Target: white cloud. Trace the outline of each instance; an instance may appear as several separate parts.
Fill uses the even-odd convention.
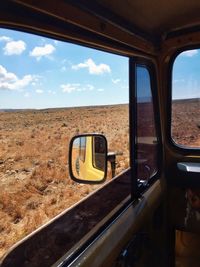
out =
[[[75,91],[79,89],[80,89],[80,84],[71,84],[67,83],[69,84],[63,84],[60,86],[63,92],[66,93],[64,92],[71,93],[73,91]]]
[[[86,86],[89,91],[90,91],[94,90],[94,86],[90,84],[87,84]]]
[[[22,54],[22,53],[26,48],[26,43],[24,41],[20,40],[18,41],[13,41],[7,42],[6,46],[3,48],[4,52],[4,55],[9,55],[7,56],[14,55],[18,55]]]
[[[0,42],[9,42],[13,40],[9,37],[5,36],[0,36]]]
[[[76,65],[74,65],[73,64],[72,69],[77,70],[78,70],[82,68],[86,68],[88,69],[90,74],[97,74],[95,75],[106,73],[110,73],[111,71],[110,66],[106,64],[102,63],[98,65],[96,65],[94,61],[90,58],[89,59],[84,62],[85,63],[80,63]]]
[[[30,56],[34,57],[38,60],[42,59],[40,58],[44,56],[48,56],[50,55],[55,51],[55,47],[53,45],[49,44],[45,44],[44,46],[36,47],[30,52]]]
[[[13,82],[17,80],[17,76],[13,73],[6,72],[8,71],[1,65],[0,66],[0,78],[1,82]]]
[[[197,53],[198,55],[198,50],[196,49],[192,50],[188,50],[181,53],[181,56],[192,57],[196,55]]]
[[[26,75],[21,79],[19,79],[14,73],[8,72],[1,64],[0,66],[0,90],[21,90],[25,87],[29,85],[34,79],[35,78],[31,75]]]
[[[119,79],[112,79],[112,82],[115,84],[119,83],[121,80]]]
[[[42,94],[44,91],[40,89],[37,89],[36,92],[38,94]]]
[[[79,83],[69,83],[67,84],[63,84],[60,86],[63,92],[65,93],[67,93],[65,92],[70,93],[74,91],[82,92],[85,91],[93,91],[95,89],[93,85],[90,84],[82,85]]]
[[[102,92],[105,90],[103,89],[99,88],[101,89],[97,89],[97,91]]]

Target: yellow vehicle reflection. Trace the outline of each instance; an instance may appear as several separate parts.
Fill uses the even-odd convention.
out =
[[[101,182],[105,178],[106,168],[106,160],[107,150],[106,141],[104,137],[100,135],[87,135],[75,137],[72,144],[71,163],[71,172],[72,170],[71,176],[80,182],[88,181],[93,182]]]

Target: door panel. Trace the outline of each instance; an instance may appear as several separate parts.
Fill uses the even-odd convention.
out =
[[[126,246],[134,237],[137,232],[142,230],[148,233],[148,238],[154,243],[156,239],[155,233],[156,227],[152,228],[154,214],[156,210],[161,204],[164,189],[160,181],[155,182],[140,199],[130,202],[128,197],[125,198],[126,188],[130,187],[129,178],[129,173],[127,172],[123,175],[117,177],[98,192],[81,202],[69,211],[60,215],[51,222],[26,238],[13,247],[1,263],[1,267],[8,266],[38,266],[63,266],[68,266],[71,261],[70,257],[72,252],[76,255],[77,252],[80,256],[69,266],[77,266],[78,263],[81,266],[112,266],[117,264],[119,256]],[[105,225],[105,221],[108,220],[108,216],[101,221],[104,215],[103,211],[98,213],[97,209],[99,200],[104,198],[105,208],[113,208],[108,204],[111,200],[112,190],[118,190],[119,194],[115,204],[119,202],[115,209],[108,215],[112,219],[109,224]],[[89,216],[86,212],[92,204],[94,214]],[[91,230],[85,237],[81,237],[89,226]],[[112,214],[117,212],[118,208],[118,217],[113,221]],[[123,206],[129,202],[130,203],[124,211]],[[71,244],[71,249],[65,254]],[[84,219],[85,214],[87,214],[87,218]],[[99,220],[99,223],[93,220]],[[97,223],[96,227],[92,226]],[[123,210],[120,212],[122,206]],[[157,230],[160,232],[160,228]]]
[[[105,227],[106,222],[110,220],[119,213],[122,208],[130,203],[131,200],[130,193],[131,182],[130,177],[130,170],[128,170],[118,176],[105,185],[100,189],[89,196],[70,209],[63,212],[54,219],[28,236],[11,249],[1,262],[1,266],[26,266],[27,262],[31,266],[45,266],[49,267],[61,258],[66,253],[65,259],[67,259],[71,256],[71,252],[75,253],[78,252],[86,241],[92,242],[98,232]]]
[[[176,172],[169,174],[172,177],[174,177],[173,185],[171,185],[170,200],[170,209],[172,221],[174,225],[178,228],[192,232],[200,232],[200,218],[199,214],[200,206],[200,185],[199,187],[200,179],[200,173],[195,171],[193,172],[186,170],[180,169],[180,164],[183,164],[179,162],[177,164]],[[195,158],[195,162],[183,163],[188,166],[192,164],[199,166]]]
[[[163,195],[163,189],[160,180],[154,183],[138,201],[131,202],[124,211],[118,213],[118,217],[104,228],[104,231],[97,235],[95,239],[91,240],[91,234],[98,233],[98,229],[102,228],[105,223],[106,218],[98,223],[96,227],[87,235],[72,247],[65,256],[63,252],[67,250],[66,245],[69,245],[70,235],[72,240],[76,243],[75,237],[77,239],[83,229],[87,225],[83,223],[84,207],[88,206],[89,202],[93,203],[94,210],[96,215],[97,204],[95,205],[91,196],[76,206],[66,213],[57,217],[56,219],[29,236],[14,247],[11,250],[1,263],[1,267],[8,266],[37,266],[51,266],[57,258],[62,257],[52,266],[68,266],[70,263],[71,252],[78,252],[79,256],[70,266],[112,266],[118,262],[118,257],[128,243],[133,239],[135,234],[142,229],[147,229],[152,226],[152,218],[156,210],[161,203]],[[126,181],[125,177],[122,176],[110,183],[110,189],[117,190],[117,185],[113,187],[113,182],[119,185],[121,189],[129,185]],[[111,193],[102,188],[98,194],[99,198],[103,197],[103,190],[108,197]],[[88,216],[85,222],[88,226],[93,224]],[[155,239],[154,233],[150,237],[151,241]],[[124,199],[120,205],[121,206],[129,199]],[[80,244],[87,244],[86,248]],[[77,225],[78,221],[81,228]],[[105,204],[106,206],[107,201],[105,199]],[[119,204],[117,209],[120,209]],[[90,240],[88,244],[87,239]],[[128,179],[128,173],[126,174]]]
[[[135,234],[140,230],[146,226],[147,226],[147,222],[152,220],[152,217],[156,209],[161,203],[163,195],[163,189],[159,180],[152,185],[139,201],[135,201],[134,203],[129,205],[125,211],[121,213],[115,221],[105,229],[105,231],[99,236],[97,240],[90,245],[70,266],[99,266],[105,267],[110,266],[117,266],[119,258],[118,257],[129,242],[133,239]]]

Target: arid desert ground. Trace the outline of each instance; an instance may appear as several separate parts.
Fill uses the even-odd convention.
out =
[[[117,156],[116,174],[129,167],[128,112],[128,105],[118,105],[116,106],[111,106],[76,108],[38,110],[4,111],[0,112],[0,218],[0,256],[2,256],[10,246],[58,214],[74,204],[99,186],[95,185],[86,185],[75,183],[69,178],[68,169],[68,158],[69,142],[72,136],[79,133],[103,133],[107,138],[109,151],[118,152],[123,152],[123,155]]]
[[[173,102],[172,109],[172,137],[176,143],[183,146],[196,147],[200,147],[200,99],[190,99],[186,100],[176,100]]]
[[[116,174],[117,174],[129,167],[129,118],[128,105],[115,105],[111,106],[51,109],[41,110],[1,110],[0,115],[0,226],[0,257],[16,242],[55,216],[71,206],[102,185],[85,185],[76,183],[71,180],[68,173],[68,156],[69,142],[72,136],[81,133],[103,133],[106,137],[108,141],[108,151],[120,152],[117,157]],[[183,145],[200,146],[200,114],[199,101],[175,101],[173,105],[172,128],[172,135],[175,141]],[[109,172],[107,180],[111,179]]]

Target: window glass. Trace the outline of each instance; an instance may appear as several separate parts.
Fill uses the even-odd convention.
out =
[[[129,142],[128,71],[128,58],[72,44],[17,31],[0,29],[0,193],[0,256],[3,256],[12,245],[49,220],[103,185],[88,185],[75,183],[70,178],[68,172],[68,152],[70,139],[76,134],[89,133],[100,133],[105,135],[108,141],[108,151],[116,154],[115,174],[119,174],[129,167]],[[85,141],[83,137],[80,145],[80,155],[84,161]],[[113,172],[109,166],[107,181],[111,180]],[[94,159],[95,166],[101,168],[101,160]],[[96,143],[95,150],[97,157],[100,150],[100,146]]]
[[[142,66],[137,66],[136,71],[136,82],[137,88],[136,86],[137,106],[137,136],[136,140],[137,154],[137,175],[138,179],[142,180],[146,180],[153,176],[157,172],[158,168],[157,164],[158,160],[158,142],[156,133],[153,102],[151,88],[151,83],[150,76],[149,72],[147,68]]]
[[[80,159],[83,163],[85,161],[85,157],[86,143],[86,137],[81,137],[80,139],[79,154]]]
[[[174,62],[172,76],[172,114],[171,135],[174,142],[180,145],[187,147],[200,147],[200,74],[200,49],[194,49],[192,50],[188,50],[181,53],[177,56]]]
[[[93,156],[93,166],[98,169],[103,171],[105,168],[104,157],[105,145],[103,141],[104,141],[101,137],[97,136],[94,138],[93,139],[93,151],[94,149]]]

